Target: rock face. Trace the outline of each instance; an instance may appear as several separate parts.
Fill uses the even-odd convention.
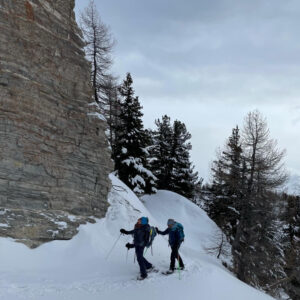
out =
[[[98,117],[97,106],[92,104],[92,91],[89,83],[90,69],[83,51],[83,43],[74,16],[74,0],[16,0],[12,1],[0,0],[0,235],[13,237],[32,247],[53,239],[70,239],[77,231],[76,226],[87,221],[89,216],[103,217],[107,209],[107,196],[110,186],[108,174],[113,168],[105,135],[106,123]],[[69,219],[69,214],[75,215]]]

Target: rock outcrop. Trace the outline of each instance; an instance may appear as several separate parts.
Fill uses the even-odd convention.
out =
[[[105,134],[106,124],[99,116],[96,105],[92,103],[92,90],[89,82],[90,74],[90,67],[85,57],[81,35],[74,18],[74,0],[0,0],[0,236],[10,236],[32,247],[53,239],[70,239],[77,231],[78,225],[90,220],[90,216],[103,217],[107,209],[107,196],[110,186],[108,175],[112,168],[112,164]]]

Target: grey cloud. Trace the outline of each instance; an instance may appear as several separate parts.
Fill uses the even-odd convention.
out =
[[[283,1],[279,0],[188,0],[154,0],[150,1],[132,0],[95,0],[105,23],[109,24],[116,41],[114,72],[123,78],[128,70],[132,73],[136,92],[144,107],[144,118],[146,126],[153,126],[153,120],[166,113],[185,122],[193,135],[193,158],[202,176],[207,176],[207,164],[214,156],[214,149],[223,144],[225,138],[229,136],[232,128],[237,123],[242,125],[242,118],[249,110],[257,108],[265,114],[270,122],[272,135],[279,140],[283,148],[287,148],[288,152],[287,164],[289,168],[300,170],[300,163],[298,157],[300,124],[299,119],[300,111],[294,108],[299,105],[300,89],[300,2],[296,0]],[[76,0],[77,10],[85,5],[87,0]],[[207,141],[205,145],[201,144],[203,140]]]

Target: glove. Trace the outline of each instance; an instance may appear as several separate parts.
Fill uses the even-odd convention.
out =
[[[159,230],[156,226],[155,228],[157,233],[159,234]]]
[[[120,233],[125,234],[126,233],[125,229],[120,229]]]
[[[129,243],[128,243],[124,246],[127,247],[128,251],[130,248],[134,248],[134,245]]]

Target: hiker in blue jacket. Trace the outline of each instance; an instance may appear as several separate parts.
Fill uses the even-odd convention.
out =
[[[147,271],[149,271],[153,269],[153,265],[146,260],[143,255],[144,253],[144,249],[147,244],[149,240],[150,231],[150,227],[148,223],[148,218],[146,217],[141,217],[135,225],[134,229],[130,231],[126,231],[125,229],[120,229],[120,232],[127,235],[132,234],[134,238],[133,244],[127,243],[126,246],[128,250],[131,248],[135,248],[136,255],[137,259],[140,269],[140,277],[137,279],[141,280],[145,279],[147,276]]]
[[[184,240],[183,226],[179,223],[175,222],[175,220],[173,219],[169,219],[167,223],[168,227],[165,231],[160,231],[157,227],[156,229],[157,233],[163,235],[169,234],[169,244],[172,250],[170,260],[170,267],[169,271],[167,271],[168,274],[173,273],[175,268],[175,259],[177,259],[179,263],[179,266],[180,270],[184,270],[184,265],[182,259],[179,254],[179,249],[181,244]]]

